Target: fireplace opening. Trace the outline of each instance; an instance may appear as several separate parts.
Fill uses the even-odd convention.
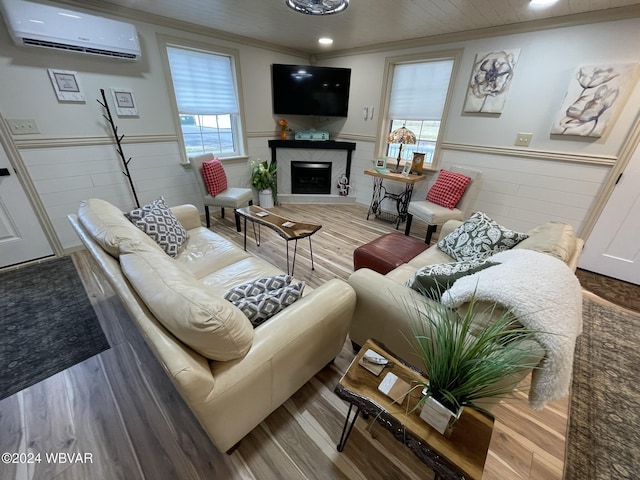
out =
[[[332,164],[329,162],[301,162],[295,161],[291,163],[291,176],[292,182],[291,189],[293,194],[331,194],[331,168]]]

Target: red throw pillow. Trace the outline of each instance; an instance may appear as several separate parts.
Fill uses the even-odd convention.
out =
[[[227,179],[222,165],[219,159],[211,159],[213,160],[206,161],[202,163],[202,174],[207,190],[212,197],[227,189]]]
[[[433,186],[428,191],[426,199],[431,202],[451,209],[454,209],[471,181],[471,178],[460,174],[441,169],[437,179]]]

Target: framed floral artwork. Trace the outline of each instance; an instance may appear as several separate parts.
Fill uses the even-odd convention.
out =
[[[464,112],[471,113],[501,113],[504,107],[515,69],[520,53],[520,49],[511,49],[477,54],[475,59],[464,107]]]
[[[560,109],[551,128],[551,133],[561,135],[574,135],[592,137],[601,137],[614,116],[619,105],[623,104],[628,93],[635,82],[637,64],[616,64],[580,67],[576,69]]]

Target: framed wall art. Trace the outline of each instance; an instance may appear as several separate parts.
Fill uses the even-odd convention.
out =
[[[618,107],[624,104],[631,88],[635,82],[637,64],[614,64],[578,67],[575,71],[566,93],[563,103],[552,126],[551,133],[559,135],[573,135],[598,138],[602,136],[608,125],[613,122]]]
[[[138,111],[132,91],[128,89],[120,88],[111,88],[114,103],[116,108],[116,112],[118,116],[138,116]]]
[[[520,54],[520,49],[511,49],[477,54],[473,68],[463,112],[472,113],[501,113],[504,107],[516,64]]]
[[[77,72],[63,70],[47,69],[55,92],[57,96],[58,100],[69,102],[85,102],[85,97],[83,93]]]

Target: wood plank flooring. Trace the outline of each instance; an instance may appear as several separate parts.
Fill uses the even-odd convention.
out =
[[[120,303],[86,252],[77,252],[72,257],[112,348],[0,402],[0,451],[41,454],[41,463],[0,464],[0,479],[12,479],[360,479],[432,479],[433,474],[383,428],[376,424],[359,419],[343,454],[335,451],[348,406],[333,394],[333,388],[354,357],[348,341],[336,361],[321,371],[243,440],[231,456],[217,451],[175,390]],[[483,478],[487,480],[561,480],[568,404],[566,399],[552,404],[539,413],[527,407],[525,392],[495,408],[496,424]],[[352,252],[358,246],[394,229],[392,225],[376,220],[366,221],[366,207],[359,205],[283,205],[273,211],[296,220],[323,224],[323,228],[312,237],[316,269],[311,272],[307,240],[299,241],[295,276],[314,287],[333,277],[346,279],[352,271]],[[286,269],[285,241],[264,227],[260,248],[249,237],[248,250]],[[221,220],[218,213],[212,219],[212,229],[242,246],[243,236],[235,231],[232,214]],[[82,454],[86,462],[46,461],[45,455],[59,453]],[[416,221],[411,234],[424,239],[425,226]]]

